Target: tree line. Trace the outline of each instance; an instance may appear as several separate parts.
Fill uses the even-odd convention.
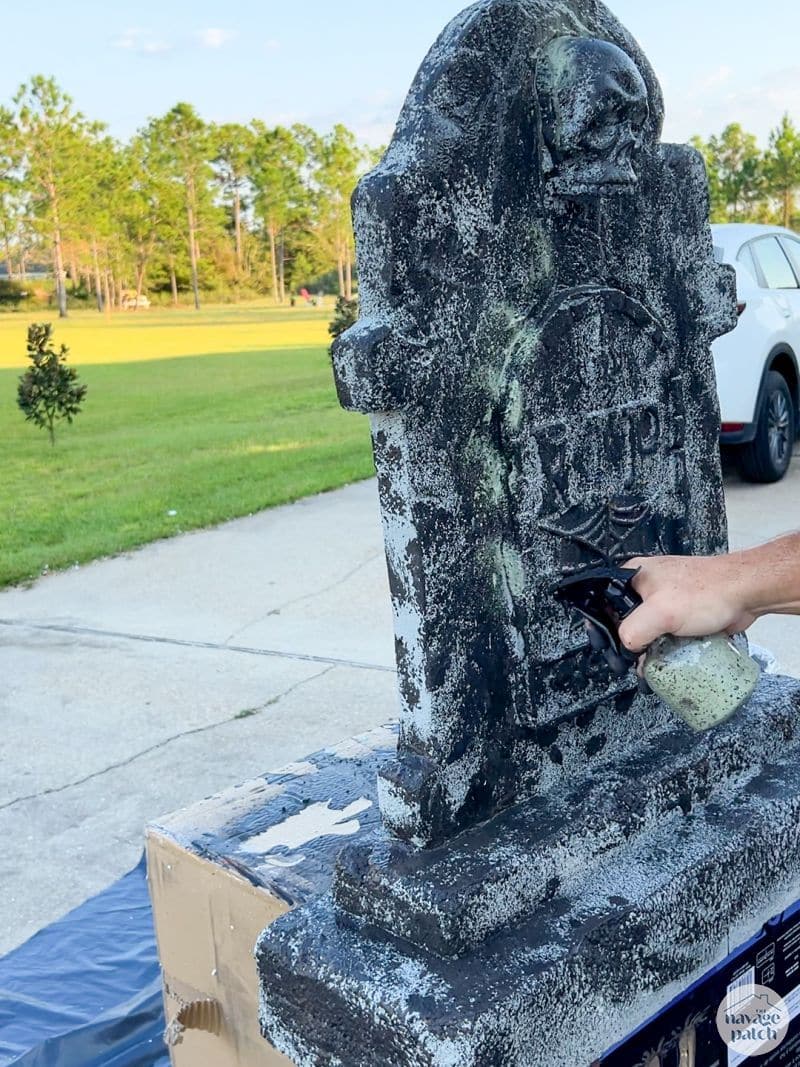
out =
[[[55,280],[55,297],[60,315],[66,315],[68,292],[94,301],[99,310],[138,305],[143,294],[158,294],[178,305],[180,292],[189,292],[197,308],[204,293],[220,298],[269,294],[281,304],[302,286],[332,288],[350,302],[354,294],[354,246],[349,200],[357,179],[381,154],[359,144],[354,134],[340,123],[323,135],[304,125],[270,126],[256,119],[248,124],[205,122],[191,105],[181,102],[161,117],[152,118],[125,144],[113,139],[102,124],[86,118],[51,77],[36,76],[19,88],[11,107],[0,107],[0,255],[8,280],[25,279],[33,265],[46,265]],[[787,114],[761,150],[754,135],[735,122],[707,140],[692,138],[707,163],[712,222],[777,222],[793,228],[800,224],[796,195],[800,182],[800,134]]]
[[[323,135],[304,125],[269,126],[257,119],[247,124],[207,124],[190,104],[179,103],[161,117],[152,118],[125,144],[112,139],[103,124],[88,119],[51,77],[35,76],[18,90],[11,107],[0,108],[0,256],[10,283],[26,278],[33,265],[44,265],[52,272],[59,315],[66,316],[68,292],[92,299],[100,310],[138,304],[143,294],[161,293],[177,305],[180,291],[189,292],[197,308],[203,294],[245,296],[268,293],[280,304],[301,286],[329,284],[344,298],[353,299],[354,247],[349,202],[358,177],[373,163],[378,153],[359,144],[354,134],[341,123]]]
[[[800,133],[789,116],[785,114],[778,126],[771,131],[766,150],[761,150],[754,134],[748,132],[738,123],[731,123],[719,134],[704,140],[697,136],[691,142],[703,155],[708,173],[711,222],[754,222],[775,224],[797,229],[800,225],[800,214],[797,203],[797,193],[800,186]]]

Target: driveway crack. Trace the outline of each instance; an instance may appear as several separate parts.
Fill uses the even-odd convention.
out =
[[[394,673],[396,668],[385,665],[307,653],[234,645],[209,641],[185,639],[172,637],[101,629],[86,626],[36,622],[22,619],[0,619],[0,627],[66,634],[72,636],[84,636],[105,639],[121,640],[267,657],[305,662],[320,663],[357,669],[372,670]]]
[[[346,573],[328,585],[310,592],[288,600],[272,608],[268,611],[239,627],[224,640],[226,644],[235,639],[238,635],[269,617],[278,614],[287,608],[323,595],[342,585],[351,579],[361,570],[380,557],[382,553],[376,552],[360,562]]]
[[[330,665],[318,672],[293,684],[261,705],[247,710],[246,714],[240,712],[215,722],[176,733],[124,759],[120,760],[80,778],[56,787],[50,787],[34,793],[20,796],[0,804],[0,812],[22,803],[62,793],[96,779],[112,771],[126,767],[140,759],[181,739],[213,730],[217,728],[237,721],[242,718],[249,717],[275,705],[298,689],[320,678],[335,669],[335,665]]]

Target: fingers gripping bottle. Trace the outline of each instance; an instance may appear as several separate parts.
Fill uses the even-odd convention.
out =
[[[694,730],[701,731],[717,726],[729,719],[751,696],[758,682],[761,668],[747,653],[746,642],[739,642],[724,632],[701,638],[688,638],[665,635],[657,639],[645,650],[641,669],[646,685]],[[614,567],[598,567],[566,578],[554,589],[555,596],[562,603],[578,611],[588,621],[589,639],[593,649],[603,652],[613,672],[621,676],[635,665],[641,654],[632,653],[622,645],[619,635],[618,624],[643,602],[631,585],[638,571]]]

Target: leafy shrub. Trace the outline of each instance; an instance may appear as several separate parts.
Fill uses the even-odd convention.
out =
[[[30,325],[27,335],[27,354],[32,366],[19,379],[17,401],[27,420],[48,431],[51,445],[55,445],[55,422],[64,419],[70,424],[79,411],[87,392],[86,384],[78,384],[76,368],[66,366],[68,349],[63,343],[58,351],[52,343],[52,323],[35,323]]]
[[[358,299],[353,299],[349,300],[341,296],[337,298],[335,308],[334,317],[330,323],[328,329],[331,336],[335,339],[357,321],[359,313],[359,304]]]
[[[3,310],[14,309],[24,300],[30,299],[30,291],[20,283],[6,278],[0,278],[0,306]]]

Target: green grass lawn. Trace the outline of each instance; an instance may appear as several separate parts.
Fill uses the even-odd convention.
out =
[[[104,320],[85,313],[55,326],[55,339],[71,346],[70,359],[89,388],[85,408],[72,426],[61,426],[54,449],[43,432],[25,421],[16,404],[19,347],[24,357],[25,319],[16,315],[3,316],[0,327],[0,387],[0,433],[5,453],[0,473],[0,585],[22,581],[51,570],[126,550],[150,541],[245,514],[369,476],[372,469],[367,420],[338,408],[324,337],[329,311],[296,315],[248,306],[242,309],[217,309],[195,315],[162,312]],[[108,362],[98,359],[107,350]]]

